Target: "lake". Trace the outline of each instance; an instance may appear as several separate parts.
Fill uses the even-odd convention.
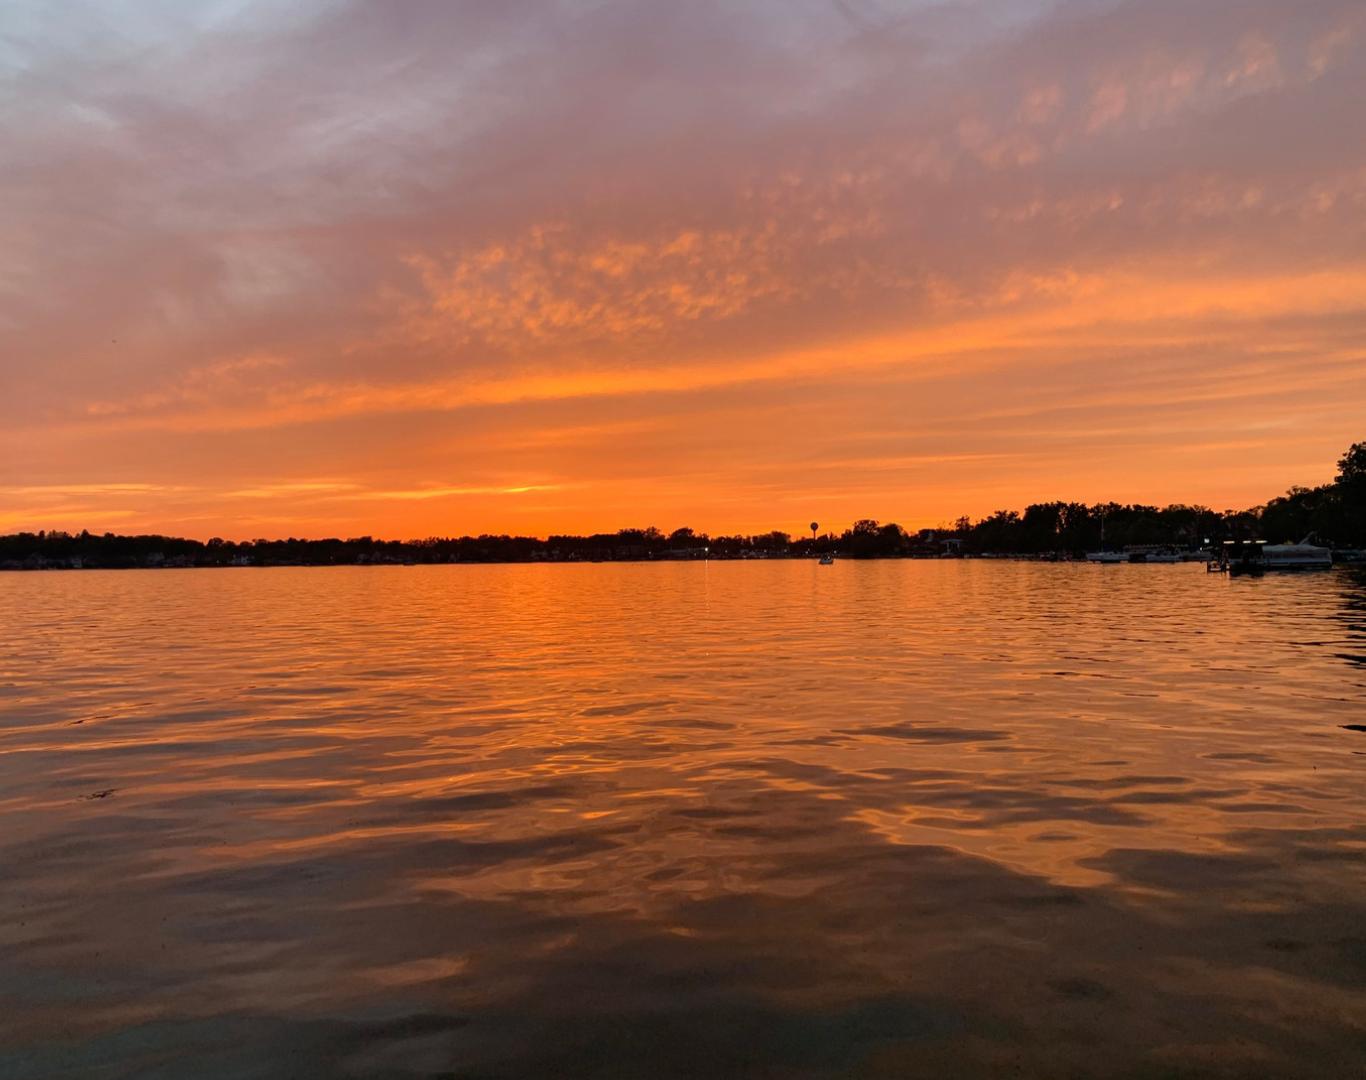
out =
[[[3,574],[0,590],[0,1077],[59,1077],[1358,1076],[1366,1054],[1366,579],[1346,572],[1227,579],[1196,566],[1100,566],[977,560],[304,568]]]

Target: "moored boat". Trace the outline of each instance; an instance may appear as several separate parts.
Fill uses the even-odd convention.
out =
[[[1333,564],[1331,549],[1303,541],[1291,544],[1269,544],[1259,541],[1225,541],[1219,554],[1217,568],[1233,574],[1260,574],[1270,571],[1287,571],[1329,569]]]
[[[1131,545],[1125,549],[1129,561],[1135,563],[1155,563],[1168,564],[1182,561],[1182,554],[1176,547],[1169,545]]]
[[[1267,569],[1326,569],[1332,566],[1332,551],[1327,548],[1302,542],[1294,544],[1268,545],[1262,549],[1262,557]]]
[[[1094,552],[1086,552],[1086,558],[1088,562],[1100,564],[1115,564],[1127,562],[1129,558],[1127,553],[1110,551],[1105,549],[1105,515],[1103,510],[1100,516],[1100,538],[1101,550]]]

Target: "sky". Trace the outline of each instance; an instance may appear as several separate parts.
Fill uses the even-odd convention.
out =
[[[1296,484],[1326,483],[1347,445],[1366,438],[1366,6],[1358,0],[779,0],[606,3],[587,0],[305,0],[296,3],[6,0],[0,29],[0,531],[51,528],[251,537],[583,532],[653,524],[722,533],[838,527],[865,516],[919,528],[1048,499],[1254,506]]]

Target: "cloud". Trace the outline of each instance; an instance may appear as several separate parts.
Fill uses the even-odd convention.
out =
[[[1039,455],[1038,446],[1062,439],[1099,461],[1111,440],[1151,449],[1145,473],[1129,459],[1113,482],[1138,497],[1186,498],[1192,478],[1167,460],[1166,438],[1211,447],[1275,417],[1276,401],[1244,392],[1249,373],[1304,400],[1286,439],[1305,439],[1306,455],[1362,435],[1338,409],[1365,403],[1350,379],[1361,360],[1341,338],[1366,307],[1366,19],[1350,0],[1018,3],[408,3],[386,7],[357,3],[46,6],[13,4],[0,57],[6,155],[0,166],[0,422],[10,485],[156,483],[130,492],[148,522],[189,514],[235,520],[224,502],[177,503],[197,483],[239,503],[332,475],[376,493],[450,489],[487,521],[447,517],[449,501],[420,495],[371,501],[371,528],[502,527],[512,510],[498,492],[530,483],[596,525],[635,506],[662,519],[676,507],[701,528],[741,525],[720,487],[776,502],[810,493],[809,474],[783,461],[923,461],[923,447],[846,456],[848,440],[934,430],[955,443],[912,489],[883,468],[834,514],[975,511],[1093,482],[1078,460]],[[604,452],[575,456],[576,430],[661,482],[644,500]],[[1294,369],[1256,366],[1267,333],[1285,340],[1294,326]],[[1035,397],[1046,386],[1051,403],[1005,437],[992,419]],[[1015,496],[971,471],[984,462],[1017,487]],[[1301,477],[1272,468],[1257,499]],[[827,406],[802,404],[800,433],[780,420],[806,395]],[[1227,498],[1245,497],[1253,481],[1238,475]],[[1184,416],[1159,434],[1154,412]],[[664,438],[686,414],[689,438]]]

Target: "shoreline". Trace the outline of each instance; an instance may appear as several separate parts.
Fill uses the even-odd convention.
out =
[[[51,565],[32,567],[0,566],[0,573],[24,574],[76,572],[124,572],[147,571],[307,569],[410,569],[428,567],[524,566],[587,566],[609,564],[647,565],[727,563],[820,562],[820,555],[762,557],[750,556],[723,556],[705,559],[667,558],[474,560],[417,562],[384,561],[327,563],[290,562],[189,565],[174,564],[117,566],[89,566]],[[963,562],[1001,562],[1088,566],[1109,569],[1115,566],[1174,567],[1204,565],[1204,558],[1167,562],[1126,561],[1105,566],[1088,561],[1085,557],[1048,558],[1028,554],[943,556],[837,556],[837,561],[857,563],[878,562],[948,563]],[[1332,569],[1366,566],[1366,559],[1335,560]]]

